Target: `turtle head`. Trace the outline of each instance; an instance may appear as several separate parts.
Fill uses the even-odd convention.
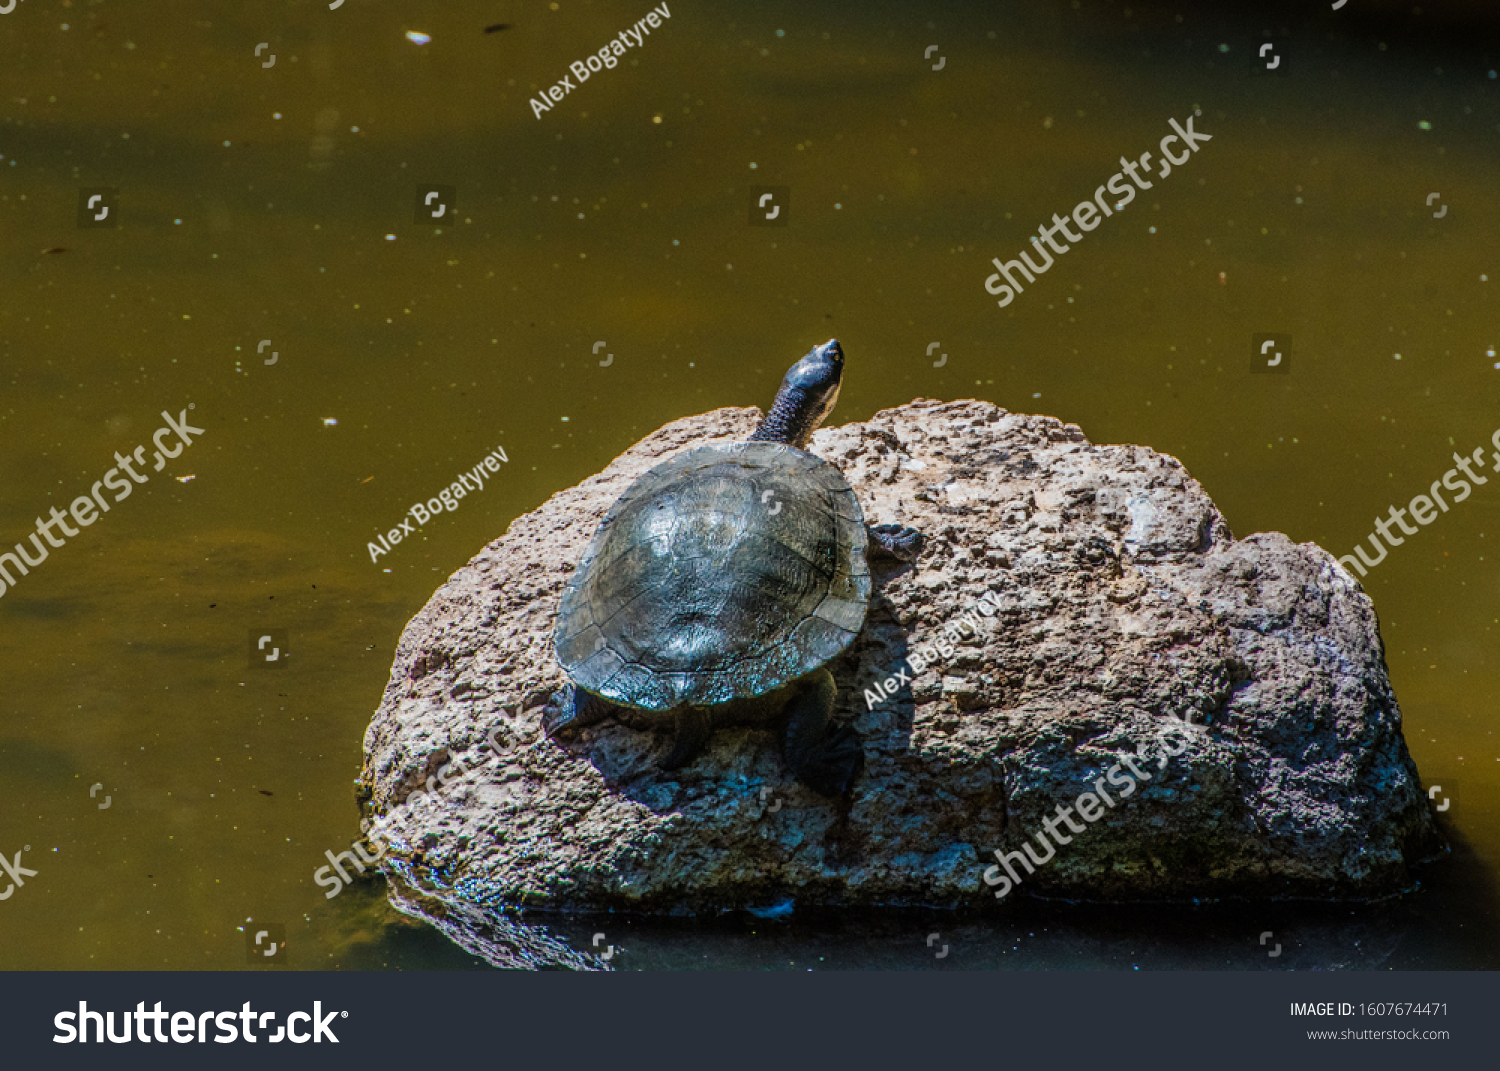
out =
[[[813,433],[823,422],[835,406],[839,394],[844,358],[843,352],[836,338],[816,346],[788,370],[769,413],[751,437],[752,441],[782,442],[803,449]]]

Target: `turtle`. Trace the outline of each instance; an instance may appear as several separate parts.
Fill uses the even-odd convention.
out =
[[[634,725],[675,729],[675,739],[659,766],[668,772],[688,765],[701,753],[716,725],[756,725],[780,728],[784,765],[794,778],[824,797],[845,794],[863,766],[862,745],[853,727],[829,724],[838,688],[826,664],[849,646],[864,626],[871,588],[870,554],[914,563],[925,542],[920,531],[891,523],[867,528],[858,499],[837,466],[805,450],[809,439],[836,404],[845,359],[841,345],[832,338],[808,352],[787,371],[771,409],[747,441],[702,445],[676,454],[637,478],[606,513],[561,597],[553,637],[555,653],[569,680],[548,701],[541,723],[549,738],[563,740],[612,716]]]

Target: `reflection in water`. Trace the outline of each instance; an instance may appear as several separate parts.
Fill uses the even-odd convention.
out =
[[[1020,970],[1069,969],[1216,970],[1398,970],[1424,967],[1432,953],[1410,945],[1427,939],[1421,897],[1363,905],[1263,904],[1110,905],[1025,901],[997,917],[964,917],[940,911],[819,912],[769,919],[738,913],[715,919],[558,914],[483,907],[417,894],[398,877],[390,885],[392,903],[402,912],[431,924],[464,950],[497,967],[509,969],[654,970],[749,969],[919,969]],[[940,941],[951,953],[940,957]]]
[[[614,947],[590,940],[580,942],[581,951],[570,947],[568,938],[554,932],[554,927],[521,920],[514,913],[502,910],[487,911],[475,905],[457,901],[446,901],[422,896],[396,876],[392,876],[389,891],[391,904],[405,914],[431,924],[461,948],[495,967],[506,969],[535,969],[562,968],[578,970],[609,970]]]

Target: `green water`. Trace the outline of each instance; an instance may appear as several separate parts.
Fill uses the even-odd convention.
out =
[[[0,905],[0,945],[9,968],[242,968],[247,919],[286,925],[291,967],[459,967],[480,962],[387,906],[378,879],[327,901],[312,872],[359,834],[351,784],[401,629],[443,579],[523,514],[670,419],[722,406],[767,405],[786,365],[835,334],[849,358],[836,424],[920,397],[977,398],[1078,423],[1094,442],[1138,442],[1182,459],[1240,535],[1275,529],[1346,555],[1394,505],[1403,506],[1499,428],[1500,65],[1493,17],[1351,3],[1341,12],[1222,13],[1115,1],[943,6],[683,3],[615,68],[594,74],[539,119],[527,102],[652,9],[650,3],[297,3],[274,9],[192,3],[23,0],[0,24],[0,544],[9,548],[143,444],[146,479],[0,597],[0,850],[38,873]],[[1500,690],[1500,475],[1395,550],[1368,575],[1412,752],[1425,779],[1458,787],[1444,826],[1456,848],[1413,896],[1375,909],[1226,906],[1156,913],[1030,904],[994,925],[917,918],[630,925],[634,966],[930,966],[925,934],[951,925],[955,967],[1266,967],[1260,931],[1289,935],[1287,966],[1494,967],[1500,958],[1500,770],[1492,697]],[[993,256],[1014,259],[1053,212],[1066,212],[1191,115],[1212,141],[1080,241],[1003,310],[984,289]],[[373,563],[366,544],[500,445],[509,459],[490,483]],[[204,433],[156,473],[151,440],[167,409]],[[791,187],[785,227],[748,226],[751,185]],[[1251,375],[1253,333],[1291,336],[1289,375]],[[118,187],[115,229],[78,227],[82,187]],[[415,223],[418,183],[456,189],[454,226]],[[287,659],[252,671],[250,634],[286,629]],[[1282,31],[1284,69],[1255,74],[1263,30]]]

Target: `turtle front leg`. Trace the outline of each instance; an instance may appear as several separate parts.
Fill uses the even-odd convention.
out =
[[[859,736],[850,726],[841,726],[829,732],[829,724],[837,689],[833,676],[826,668],[821,668],[808,676],[799,691],[787,704],[788,719],[783,746],[784,759],[789,770],[797,780],[822,795],[836,797],[847,791],[862,768],[864,756]]]
[[[569,680],[547,703],[541,721],[544,732],[553,739],[570,736],[579,730],[607,719],[613,711],[613,704],[578,687]]]
[[[869,551],[871,555],[891,557],[908,564],[916,560],[925,544],[925,535],[914,528],[893,524],[885,524],[869,527]]]

